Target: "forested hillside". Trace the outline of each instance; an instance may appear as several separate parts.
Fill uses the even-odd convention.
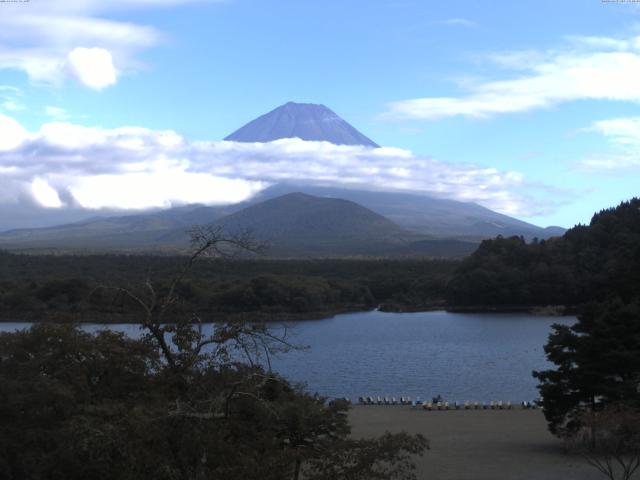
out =
[[[436,308],[524,308],[549,305],[577,306],[590,301],[602,301],[616,296],[626,302],[640,293],[640,199],[633,199],[614,208],[597,213],[588,226],[579,225],[566,232],[563,237],[527,242],[521,237],[497,238],[483,242],[474,254],[462,261],[423,259],[331,259],[305,260],[247,259],[203,261],[194,268],[191,278],[180,283],[179,287],[185,310],[196,311],[207,321],[240,314],[270,319],[322,317],[333,313],[381,307],[388,310],[416,310]],[[0,320],[32,320],[65,319],[85,321],[136,321],[126,315],[131,309],[124,299],[105,287],[143,285],[147,277],[165,287],[185,261],[185,257],[130,255],[57,256],[17,255],[0,252]]]
[[[398,310],[431,308],[444,305],[446,285],[458,262],[453,261],[417,259],[405,260],[220,260],[208,259],[195,266],[189,279],[178,284],[183,310],[198,312],[205,321],[216,320],[233,315],[248,315],[255,318],[270,319],[319,317],[338,312],[368,309],[381,305],[386,309]],[[185,262],[184,257],[106,255],[86,256],[48,256],[16,255],[0,252],[0,320],[26,320],[137,321],[131,314],[132,309],[124,297],[106,287],[114,286],[135,288],[143,286],[148,276],[161,288],[166,287]]]
[[[514,306],[559,305],[575,306],[591,301],[599,301],[614,297],[627,301],[640,294],[640,199],[635,198],[614,208],[604,210],[594,215],[589,225],[579,225],[569,230],[561,237],[527,243],[522,237],[498,238],[482,242],[477,251],[461,263],[448,287],[448,302],[452,305],[467,306]]]

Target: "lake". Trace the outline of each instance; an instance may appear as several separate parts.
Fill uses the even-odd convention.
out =
[[[532,370],[549,368],[543,349],[553,323],[570,324],[575,322],[575,317],[552,317],[523,314],[464,314],[443,312],[393,313],[372,311],[344,314],[322,320],[285,322],[291,340],[296,344],[309,346],[308,351],[294,351],[273,359],[273,368],[294,381],[307,383],[309,389],[331,397],[386,396],[406,396],[426,398],[439,395],[450,401],[484,401],[499,400],[517,402],[537,398],[536,381],[531,375]],[[123,331],[133,336],[139,335],[139,326],[130,324],[104,325],[89,324],[84,327],[91,331],[106,328]],[[0,323],[0,332],[29,327],[27,323]]]

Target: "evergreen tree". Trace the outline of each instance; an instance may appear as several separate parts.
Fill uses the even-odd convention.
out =
[[[500,238],[483,241],[476,252],[462,262],[448,284],[447,300],[453,306],[520,306],[563,305],[573,307],[578,307],[590,301],[604,302],[611,298],[619,297],[628,303],[640,290],[640,198],[635,198],[618,206],[596,213],[588,226],[579,225],[567,231],[562,237],[527,243],[522,237]]]
[[[611,301],[587,306],[573,326],[554,325],[554,330],[545,349],[548,359],[556,365],[556,369],[532,373],[540,382],[539,389],[542,396],[544,412],[551,431],[559,435],[571,434],[579,427],[581,414],[588,409],[596,411],[611,403],[627,405],[633,408],[640,407],[639,383],[640,379],[640,304],[638,300],[627,303],[618,299]]]

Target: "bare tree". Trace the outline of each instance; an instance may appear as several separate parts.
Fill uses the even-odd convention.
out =
[[[220,321],[204,331],[202,319],[181,306],[182,291],[181,282],[186,280],[195,263],[204,256],[235,256],[244,253],[255,254],[265,248],[246,231],[230,235],[219,227],[195,227],[191,232],[192,251],[170,281],[155,281],[150,273],[139,285],[109,288],[128,300],[127,307],[137,306],[144,335],[140,343],[145,352],[143,376],[146,388],[155,394],[146,397],[133,416],[142,431],[148,426],[164,449],[163,459],[172,478],[183,480],[199,480],[205,478],[307,478],[316,480],[380,478],[415,479],[413,457],[422,453],[427,444],[423,437],[404,434],[386,435],[380,439],[349,440],[348,401],[327,402],[324,397],[307,393],[301,385],[292,384],[271,371],[269,359],[273,353],[297,348],[288,341],[286,331],[276,334],[263,323],[236,321]],[[126,359],[130,352],[120,352]]]
[[[612,404],[599,411],[590,410],[583,413],[581,419],[582,428],[567,438],[570,448],[583,456],[588,463],[599,471],[607,478],[611,480],[630,480],[638,470],[640,466],[640,412],[636,409],[621,405]]]
[[[180,301],[179,286],[188,276],[197,261],[204,257],[236,257],[240,255],[260,255],[266,248],[266,244],[256,240],[249,230],[226,231],[223,227],[216,225],[194,226],[189,232],[191,240],[191,251],[184,263],[165,288],[159,289],[149,273],[142,285],[134,286],[100,287],[116,291],[132,301],[141,311],[140,323],[148,339],[158,347],[167,366],[176,371],[187,370],[203,359],[218,358],[226,362],[233,352],[240,352],[251,365],[259,359],[265,359],[270,371],[270,356],[276,352],[288,350],[295,347],[288,342],[286,328],[278,336],[271,332],[264,323],[251,323],[240,321],[216,323],[211,334],[205,334],[202,327],[203,322],[197,313],[191,312],[186,315],[175,315],[175,310]],[[202,355],[206,349],[207,355]]]
[[[185,417],[203,420],[229,417],[231,403],[237,399],[249,397],[269,408],[267,404],[255,395],[256,390],[270,382],[280,382],[279,377],[271,372],[271,355],[301,348],[289,342],[287,328],[283,327],[276,333],[263,322],[249,322],[242,320],[222,321],[211,324],[212,331],[205,333],[202,320],[196,312],[182,313],[175,311],[181,300],[179,286],[189,275],[197,261],[205,257],[231,258],[243,255],[261,255],[266,248],[266,244],[256,240],[249,230],[225,231],[222,227],[214,225],[194,226],[189,232],[191,240],[191,252],[167,286],[158,289],[150,273],[141,285],[125,287],[103,287],[117,292],[132,301],[141,311],[140,325],[145,334],[143,338],[160,351],[164,366],[176,379],[181,378],[186,392],[193,375],[205,366],[229,367],[236,360],[242,359],[251,367],[259,365],[266,366],[266,372],[261,368],[256,368],[242,380],[228,385],[216,395],[209,396],[207,401],[194,402],[192,398],[175,398],[175,407],[169,414],[173,417]]]

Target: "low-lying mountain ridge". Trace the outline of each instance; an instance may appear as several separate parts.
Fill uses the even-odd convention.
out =
[[[338,237],[346,239],[392,238],[403,233],[401,229],[387,218],[351,201],[335,198],[322,198],[298,192],[293,192],[248,207],[223,218],[218,223],[228,228],[233,228],[234,224],[250,226],[260,237],[282,239],[291,238],[311,240],[321,239],[326,240]]]
[[[380,253],[404,245],[406,241],[406,232],[387,218],[348,200],[332,198],[322,198],[296,192],[277,197],[248,207],[215,222],[230,231],[238,228],[251,230],[257,238],[263,239],[270,243],[272,252],[284,255],[325,254],[351,254]]]
[[[94,219],[50,228],[13,230],[0,234],[0,248],[17,249],[58,249],[78,251],[155,251],[184,249],[188,244],[187,230],[193,225],[216,223],[228,229],[247,229],[271,244],[270,254],[276,256],[396,255],[459,256],[471,253],[481,239],[498,236],[522,235],[526,238],[547,238],[557,233],[494,212],[478,205],[401,193],[355,191],[323,187],[302,187],[304,193],[289,185],[279,185],[268,189],[251,201],[223,207],[187,206],[152,213]]]
[[[257,239],[269,242],[269,255],[294,257],[299,256],[417,255],[438,256],[457,256],[471,253],[476,247],[476,243],[457,240],[434,239],[402,228],[389,219],[358,204],[344,199],[320,197],[294,192],[273,198],[241,208],[185,207],[155,214],[99,219],[53,228],[11,231],[0,235],[0,247],[18,249],[138,250],[151,250],[184,249],[188,244],[188,228],[194,224],[210,224],[219,225],[232,232],[236,230],[250,230]]]
[[[210,223],[240,208],[240,205],[231,207],[208,207],[200,205],[191,205],[151,213],[91,219],[79,222],[46,228],[21,229],[0,233],[0,247],[5,246],[11,248],[67,248],[87,250],[106,249],[120,249],[161,246],[160,238],[170,232],[177,230],[184,231],[194,225]]]
[[[551,227],[543,228],[493,211],[477,204],[408,193],[354,190],[341,188],[290,184],[279,184],[268,188],[259,194],[254,201],[264,200],[297,191],[316,196],[330,198],[340,198],[352,201],[386,217],[401,227],[419,234],[439,238],[455,238],[473,241],[479,241],[497,236],[523,236],[528,239],[536,237],[542,239],[561,235],[567,230],[561,227]]]

